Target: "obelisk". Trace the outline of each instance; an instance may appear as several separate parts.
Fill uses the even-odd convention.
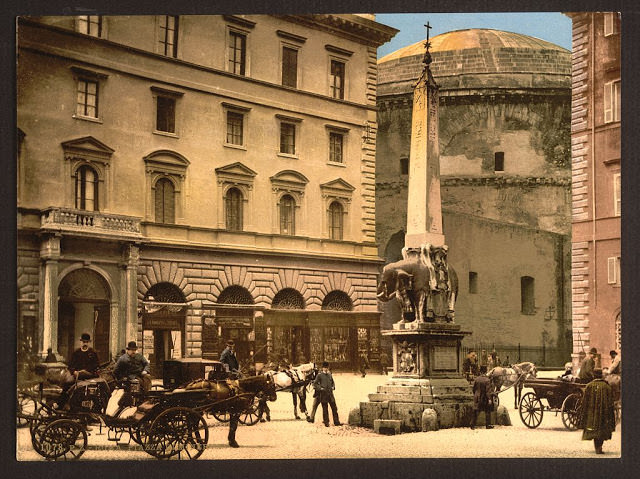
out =
[[[425,55],[423,61],[423,72],[414,87],[408,192],[407,219],[407,228],[405,238],[405,248],[417,248],[426,243],[436,246],[444,246],[444,238],[442,227],[438,133],[438,89],[429,66],[432,60],[429,51],[429,25],[427,22],[427,40],[425,44]]]

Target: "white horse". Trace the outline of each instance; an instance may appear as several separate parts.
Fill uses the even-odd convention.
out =
[[[294,415],[296,419],[301,419],[297,412],[298,398],[300,399],[300,411],[304,413],[309,418],[306,406],[306,390],[308,385],[314,380],[317,373],[317,369],[315,363],[307,363],[282,371],[272,370],[265,372],[265,374],[271,376],[276,388],[276,392],[285,391],[290,391],[292,394],[294,409]]]
[[[530,362],[521,362],[523,363],[514,364],[509,367],[504,367],[498,366],[485,373],[490,379],[496,393],[500,392],[502,388],[506,389],[512,386],[514,387],[514,408],[517,409],[521,398],[521,393],[525,379],[531,376],[536,378],[537,370],[534,363]]]

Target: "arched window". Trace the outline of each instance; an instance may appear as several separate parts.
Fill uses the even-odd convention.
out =
[[[274,297],[272,301],[272,309],[295,309],[300,310],[305,309],[305,304],[304,297],[296,290],[292,288],[284,288],[277,293]]]
[[[285,235],[295,235],[295,200],[289,195],[284,195],[280,200],[279,211],[280,209],[280,234]]]
[[[173,184],[168,178],[161,178],[156,182],[155,193],[155,222],[162,223],[171,224],[175,223],[175,189]]]
[[[242,231],[243,227],[243,196],[240,190],[236,188],[229,188],[225,197],[225,207],[226,229],[232,231]]]
[[[330,204],[329,209],[329,238],[336,240],[343,240],[343,207],[339,202],[335,201]]]
[[[534,278],[527,276],[523,276],[521,279],[521,311],[523,314],[527,314],[531,315],[535,313]]]
[[[76,195],[75,208],[92,211],[98,211],[98,176],[94,169],[86,165],[84,165],[77,169],[75,177],[75,185]]]
[[[349,311],[353,310],[353,305],[351,300],[347,293],[339,290],[335,290],[328,293],[325,297],[322,304],[321,309],[324,310]]]

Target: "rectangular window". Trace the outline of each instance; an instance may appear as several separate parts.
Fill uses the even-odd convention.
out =
[[[604,15],[604,36],[606,37],[615,34],[619,32],[618,20],[618,13],[614,12],[605,12]]]
[[[171,97],[161,96],[157,96],[157,115],[156,130],[164,132],[175,133],[175,115],[176,99]]]
[[[606,83],[604,86],[604,122],[607,123],[620,121],[621,105],[620,106],[621,90],[620,80],[615,81]]]
[[[233,31],[229,31],[229,48],[228,53],[229,71],[236,74],[245,75],[246,51],[246,35]]]
[[[287,47],[283,47],[282,54],[282,85],[295,88],[297,87],[297,59],[298,51],[295,49]]]
[[[101,37],[102,31],[102,16],[93,16],[77,16],[77,30],[78,32],[96,37]]]
[[[343,163],[343,135],[339,133],[330,132],[330,161],[337,163]]]
[[[179,17],[166,15],[160,17],[159,29],[160,27],[159,35],[160,53],[172,57],[177,57],[178,24]]]
[[[621,177],[620,173],[613,174],[614,201],[614,216],[621,216]]]
[[[504,172],[504,152],[495,152],[494,159],[494,171],[497,172]]]
[[[476,294],[478,291],[478,276],[477,272],[471,272],[470,270],[469,275],[469,293],[472,294]]]
[[[98,118],[98,82],[91,80],[80,78],[77,82],[77,104],[76,113],[80,116],[94,118]]]
[[[244,115],[240,113],[228,111],[227,114],[227,129],[226,142],[229,144],[239,145],[243,145],[243,125]]]
[[[409,173],[409,158],[407,157],[401,157],[400,160],[400,171],[401,175],[408,175]]]
[[[295,155],[295,138],[296,128],[294,124],[282,122],[280,129],[280,153]]]
[[[534,284],[534,278],[526,276],[522,276],[521,279],[521,310],[522,314],[532,315],[536,313],[535,303]]]
[[[617,285],[620,284],[620,257],[607,257],[608,284],[613,284]]]
[[[335,60],[331,60],[330,88],[332,97],[338,99],[344,99],[345,63]]]

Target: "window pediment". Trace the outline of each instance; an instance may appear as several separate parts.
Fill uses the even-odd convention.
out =
[[[250,186],[253,182],[253,180],[257,173],[251,169],[239,162],[237,162],[232,164],[220,167],[215,169],[216,174],[219,183],[225,183],[240,184]]]
[[[184,177],[186,173],[186,170],[190,163],[185,157],[176,152],[169,150],[159,150],[150,154],[143,158],[145,162],[147,173],[151,173],[158,172],[166,174],[171,174]]]
[[[352,194],[356,187],[354,187],[344,180],[340,178],[331,181],[320,185],[321,190],[323,191],[323,195],[344,198],[351,198]]]
[[[284,170],[269,178],[271,179],[273,190],[290,191],[297,192],[303,194],[306,184],[310,181],[302,174],[292,170]]]
[[[96,161],[105,164],[109,164],[111,157],[115,150],[109,147],[103,143],[91,136],[80,138],[64,142],[61,143],[64,153],[65,159],[69,160],[81,158],[90,161]]]

